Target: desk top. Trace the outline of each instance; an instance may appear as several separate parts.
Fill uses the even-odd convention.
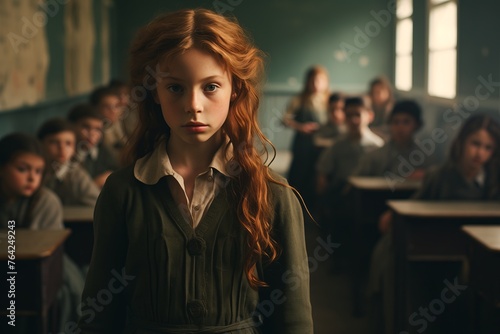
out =
[[[64,242],[71,232],[69,229],[59,230],[38,230],[16,229],[15,232],[15,260],[26,260],[42,258],[50,256]],[[9,230],[4,229],[0,231],[2,235],[0,238],[0,260],[8,260],[8,246],[9,246],[7,234]]]
[[[87,223],[85,222],[92,223],[93,221],[94,207],[78,206],[63,206],[63,220],[66,224],[66,222],[80,222]]]
[[[494,225],[466,225],[462,227],[463,231],[478,242],[484,246],[489,250],[493,252],[500,252],[500,225],[496,226]]]
[[[389,207],[397,213],[404,216],[419,217],[467,218],[483,218],[485,217],[500,218],[500,202],[487,201],[433,201],[411,200],[391,200],[387,202]]]
[[[406,179],[404,182],[390,182],[384,177],[370,177],[352,176],[348,178],[349,184],[358,189],[376,191],[376,190],[383,191],[411,190],[418,190],[422,182],[419,180]]]

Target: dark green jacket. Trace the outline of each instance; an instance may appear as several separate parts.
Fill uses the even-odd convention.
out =
[[[307,334],[313,332],[309,291],[309,277],[304,237],[302,209],[291,189],[272,184],[271,189],[275,213],[273,224],[273,238],[280,243],[282,253],[279,259],[270,265],[259,265],[259,276],[271,286],[257,290],[251,289],[244,273],[245,233],[236,218],[236,202],[229,185],[219,193],[195,230],[183,218],[182,212],[174,203],[165,176],[156,185],[146,185],[134,178],[132,166],[113,173],[108,179],[97,202],[94,220],[94,250],[82,300],[82,316],[78,325],[84,333],[198,333],[256,333]],[[252,319],[262,320],[252,322],[254,326],[225,327]]]

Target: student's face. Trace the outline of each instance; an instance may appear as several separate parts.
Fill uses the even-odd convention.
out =
[[[178,143],[196,144],[218,139],[213,135],[219,132],[227,117],[232,93],[232,84],[229,74],[211,54],[193,48],[176,57],[164,66],[166,75],[159,79],[155,99],[161,106],[163,116],[171,131],[170,139]]]
[[[103,97],[98,105],[98,110],[103,116],[107,121],[107,122],[114,123],[120,119],[122,113],[122,109],[120,105],[120,100],[118,96],[112,95],[108,95]]]
[[[462,163],[465,168],[478,169],[488,162],[492,156],[496,148],[494,140],[490,134],[484,129],[480,129],[480,130],[469,135],[466,139],[464,143],[462,158]]]
[[[394,142],[398,144],[407,144],[411,142],[416,131],[418,127],[417,121],[410,114],[404,113],[399,113],[392,116],[389,127],[390,127],[390,131],[391,137]]]
[[[344,106],[344,102],[340,100],[341,101],[336,101],[329,104],[329,111],[330,121],[334,124],[343,124],[345,120]]]
[[[85,118],[80,120],[76,123],[76,131],[79,141],[83,141],[91,147],[98,145],[102,137],[103,129],[103,121],[99,119],[89,118]]]
[[[45,164],[43,158],[38,155],[30,153],[22,153],[17,156],[0,169],[3,182],[2,183],[4,190],[9,197],[30,197],[39,188],[41,181]]]
[[[372,120],[373,115],[371,111],[361,106],[351,105],[345,108],[346,123],[348,130],[352,134],[360,134],[363,128],[367,126]]]
[[[309,91],[313,92],[314,93],[320,92],[324,92],[328,90],[329,82],[328,83],[328,78],[326,74],[322,72],[318,72],[317,74],[312,77],[309,81]]]
[[[119,107],[123,108],[127,106],[129,102],[130,98],[129,88],[127,87],[122,87],[121,89],[120,87],[118,98],[119,96]]]
[[[372,87],[371,91],[371,95],[372,103],[375,105],[382,105],[387,102],[390,96],[390,93],[386,86],[385,86],[381,84],[377,84]]]
[[[75,136],[73,132],[68,131],[64,131],[59,133],[46,136],[42,141],[43,146],[46,153],[50,160],[58,162],[62,164],[68,162],[74,153],[75,151]]]

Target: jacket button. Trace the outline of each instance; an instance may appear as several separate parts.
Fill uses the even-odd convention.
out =
[[[196,318],[200,318],[204,316],[206,311],[205,307],[201,301],[195,300],[196,301],[192,301],[188,302],[187,306],[187,310],[191,317]]]
[[[189,240],[187,244],[188,253],[192,256],[194,256],[201,255],[203,246],[202,240],[199,238],[194,238],[190,240]]]

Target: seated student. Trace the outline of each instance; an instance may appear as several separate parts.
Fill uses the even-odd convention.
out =
[[[331,147],[325,150],[321,155],[316,166],[318,191],[323,194],[327,189],[337,191],[344,187],[348,178],[352,173],[357,165],[359,160],[364,153],[372,151],[384,145],[384,141],[370,130],[368,126],[373,118],[373,113],[371,109],[369,100],[365,97],[352,97],[345,100],[345,113],[346,133]]]
[[[362,157],[354,175],[365,176],[386,176],[392,179],[397,178],[407,178],[420,179],[424,176],[424,171],[431,163],[431,157],[427,157],[422,161],[417,161],[418,165],[412,165],[412,161],[411,154],[419,149],[414,140],[415,133],[422,127],[421,108],[417,103],[411,100],[405,100],[396,103],[388,117],[390,139],[383,147],[367,154]]]
[[[48,169],[45,185],[55,192],[59,197],[64,205],[79,205],[94,206],[99,194],[99,190],[88,173],[84,170],[78,162],[71,159],[75,151],[76,136],[70,123],[63,119],[55,118],[44,123],[40,128],[38,132],[38,137],[46,154],[50,166]]]
[[[99,87],[92,92],[89,99],[91,103],[104,118],[104,131],[103,146],[107,148],[112,153],[113,157],[116,161],[121,162],[122,149],[128,139],[121,120],[123,116],[123,110],[120,106],[120,99],[115,89],[107,87]]]
[[[371,100],[374,117],[373,122],[369,125],[373,132],[380,136],[385,140],[387,140],[389,133],[387,126],[387,118],[391,110],[394,103],[393,94],[393,90],[390,81],[384,76],[380,76],[373,79],[369,84],[369,89],[368,94]]]
[[[131,137],[133,132],[138,124],[139,118],[138,112],[137,108],[132,108],[130,104],[130,94],[131,88],[130,84],[125,81],[118,79],[112,79],[107,87],[115,91],[119,98],[119,103],[118,105],[121,110],[122,115],[121,118],[124,132],[127,138]]]
[[[34,137],[20,133],[13,133],[0,139],[0,230],[8,227],[7,221],[13,220],[16,222],[15,229],[21,228],[35,230],[58,230],[64,228],[62,206],[58,197],[50,190],[41,185],[45,167],[45,162],[40,144]],[[63,255],[63,285],[58,295],[58,304],[60,312],[60,329],[65,330],[65,325],[78,319],[77,309],[84,284],[84,277],[79,269],[68,256]],[[16,322],[16,328],[19,333],[33,333],[37,330],[31,327],[36,323],[23,319]],[[5,321],[0,327],[0,331],[6,333],[10,331],[4,327]]]
[[[349,237],[349,224],[348,219],[350,215],[345,195],[347,179],[352,173],[363,155],[384,145],[383,140],[372,132],[368,126],[373,116],[368,98],[362,97],[353,97],[346,99],[345,104],[346,125],[347,133],[331,147],[323,151],[316,166],[317,174],[317,189],[319,197],[318,208],[319,220],[327,232],[331,232],[336,242],[346,242]]]
[[[425,176],[421,188],[414,194],[413,199],[426,200],[500,200],[500,124],[488,115],[478,114],[468,118],[452,144],[448,159],[444,164],[429,171]],[[384,312],[384,333],[394,333],[392,328],[394,308],[394,270],[391,228],[393,217],[392,211],[386,211],[379,220],[379,229],[384,235],[377,244],[373,252],[370,277],[371,294],[373,299],[382,303],[383,307],[378,306],[374,307]]]
[[[101,144],[103,132],[103,120],[101,116],[92,105],[84,103],[76,106],[71,109],[68,115],[68,119],[75,127],[77,138],[77,150],[75,155],[75,159],[80,162],[84,168],[90,175],[96,184],[100,189],[112,171],[116,170],[119,166],[118,162],[114,160],[108,149]]]
[[[320,126],[318,130],[314,134],[314,143],[316,147],[323,148],[331,147],[334,143],[337,138],[346,132],[344,121],[345,121],[344,104],[344,98],[342,94],[338,93],[334,93],[329,96],[328,105],[328,119],[326,124]]]

